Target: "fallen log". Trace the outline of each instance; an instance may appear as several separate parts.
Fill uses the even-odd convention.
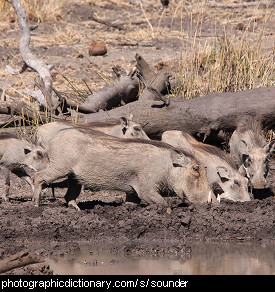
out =
[[[152,138],[159,138],[164,131],[169,130],[178,130],[185,131],[196,136],[201,140],[212,143],[212,139],[217,140],[221,130],[224,132],[233,132],[239,120],[246,114],[254,115],[258,115],[263,122],[264,127],[271,128],[275,128],[275,87],[269,87],[267,88],[260,88],[237,92],[220,93],[199,97],[189,100],[184,100],[180,97],[170,99],[170,106],[165,106],[163,102],[150,100],[139,100],[118,108],[105,112],[100,112],[93,114],[79,115],[79,122],[87,122],[104,121],[114,117],[116,119],[127,114],[132,113],[136,122],[145,125],[144,129],[147,135]]]
[[[40,263],[44,261],[44,259],[40,256],[39,255],[34,253],[30,253],[27,251],[21,251],[21,252],[6,258],[0,261],[0,274],[4,273],[11,270],[32,264],[36,263]]]

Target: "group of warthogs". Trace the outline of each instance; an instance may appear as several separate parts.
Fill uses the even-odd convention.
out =
[[[162,141],[150,140],[140,125],[134,122],[132,116],[128,119],[123,117],[118,121],[110,121],[106,123],[96,123],[74,124],[63,121],[47,123],[39,127],[36,132],[36,144],[27,138],[21,138],[5,133],[0,134],[0,164],[5,177],[5,192],[3,196],[3,201],[8,201],[10,182],[10,171],[29,183],[32,188],[34,204],[39,207],[42,187],[43,184],[49,184],[61,178],[68,177],[68,188],[65,197],[66,202],[79,210],[75,200],[80,194],[82,185],[95,191],[100,190],[113,190],[125,192],[127,198],[142,200],[149,204],[153,203],[161,206],[168,207],[164,194],[175,195],[187,202],[192,203],[212,202],[217,203],[224,198],[236,201],[250,201],[252,196],[250,190],[254,188],[268,188],[266,177],[268,172],[268,159],[274,150],[275,140],[267,143],[262,133],[259,122],[253,118],[249,118],[239,124],[229,140],[230,155],[214,146],[205,144],[198,141],[189,134],[175,130],[165,131],[162,135]],[[32,177],[29,168],[34,170]]]

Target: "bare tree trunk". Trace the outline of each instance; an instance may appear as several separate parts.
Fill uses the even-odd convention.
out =
[[[44,83],[46,92],[48,93],[44,97],[44,101],[40,99],[40,104],[51,109],[53,107],[52,94],[52,77],[50,72],[50,68],[41,60],[32,54],[29,48],[30,43],[31,39],[29,26],[27,20],[26,14],[24,9],[22,8],[20,0],[5,0],[11,4],[17,15],[18,20],[18,24],[21,32],[21,38],[19,48],[24,64],[20,71],[24,70],[25,67],[28,66],[37,72],[40,76]],[[9,67],[6,69],[11,73],[15,74],[16,72]],[[46,98],[46,103],[45,101]]]
[[[105,112],[100,112],[93,114],[80,115],[79,122],[86,122],[103,121],[112,118],[118,118],[127,114],[132,113],[135,121],[145,126],[144,131],[152,138],[159,138],[164,131],[173,129],[187,132],[197,136],[204,140],[208,137],[216,139],[220,130],[227,132],[232,132],[235,128],[239,120],[246,114],[259,115],[265,126],[270,128],[275,127],[275,87],[261,88],[232,93],[222,93],[199,97],[189,100],[183,100],[179,97],[170,100],[170,106],[165,106],[161,101],[143,100],[139,100],[118,108]]]

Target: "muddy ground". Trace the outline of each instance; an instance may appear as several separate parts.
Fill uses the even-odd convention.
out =
[[[72,207],[67,207],[63,197],[66,190],[64,183],[62,188],[55,187],[56,198],[52,199],[52,188],[44,188],[42,207],[35,207],[31,199],[30,187],[13,175],[10,203],[0,203],[0,247],[3,258],[24,249],[35,252],[44,257],[53,256],[62,256],[79,252],[82,245],[86,243],[93,244],[114,245],[112,252],[122,253],[133,256],[155,256],[184,259],[193,252],[188,243],[192,241],[211,242],[223,242],[275,244],[275,198],[270,189],[257,193],[256,198],[249,202],[242,202],[223,201],[218,205],[207,204],[184,206],[175,198],[167,198],[172,208],[171,213],[154,205],[148,206],[125,202],[124,194],[105,192],[93,193],[88,190],[84,190],[78,200],[78,204],[81,209],[80,213]],[[32,274],[45,274],[52,273],[48,266],[42,263],[34,266],[34,268],[26,267],[7,273]]]
[[[93,194],[86,189],[79,198],[80,212],[66,206],[63,197],[67,188],[56,188],[56,200],[51,198],[51,189],[45,189],[41,207],[32,206],[30,187],[13,175],[10,199],[9,203],[0,202],[0,253],[3,258],[26,248],[40,254],[44,257],[51,255],[63,255],[77,251],[83,242],[103,242],[114,243],[118,252],[123,252],[133,255],[147,255],[183,257],[192,252],[186,240],[207,241],[259,242],[275,244],[275,201],[274,160],[268,177],[272,189],[259,191],[251,202],[236,202],[224,201],[219,205],[204,204],[195,206],[183,206],[174,198],[168,198],[172,208],[171,214],[154,206],[136,205],[124,202],[124,194],[115,194],[106,192]],[[266,39],[267,48],[273,48],[272,41],[274,19],[264,17],[269,14],[262,8],[239,8],[235,9],[209,8],[201,8],[190,12],[189,4],[183,8],[177,5],[178,1],[171,1],[173,9],[163,11],[159,1],[144,1],[143,12],[137,1],[100,1],[96,4],[88,1],[73,1],[65,6],[56,21],[51,20],[40,23],[32,33],[31,50],[48,63],[56,66],[53,71],[54,85],[57,90],[71,92],[71,88],[59,72],[81,89],[87,89],[83,78],[93,90],[104,85],[106,80],[113,80],[112,67],[118,65],[125,69],[132,69],[135,63],[134,54],[139,53],[156,69],[166,68],[173,75],[175,66],[179,64],[179,58],[181,51],[196,39],[202,42],[213,40],[224,33],[241,36],[246,29],[251,39],[256,39],[263,31],[261,26],[265,26],[264,35]],[[0,88],[5,88],[11,96],[16,90],[22,92],[24,88],[33,89],[33,80],[38,75],[30,70],[21,75],[11,75],[4,70],[4,66],[8,64],[16,67],[22,63],[18,48],[19,38],[18,26],[11,17],[1,22],[0,71]],[[79,53],[83,52],[88,53],[89,44],[94,40],[106,42],[108,51],[106,56],[90,57],[90,62]],[[110,19],[122,23],[126,30],[119,30],[91,21],[91,9],[104,19]],[[43,265],[30,271],[27,267],[11,273],[52,273],[49,269]],[[3,115],[0,120],[2,125],[11,120]],[[3,181],[0,174],[0,193],[3,192]]]

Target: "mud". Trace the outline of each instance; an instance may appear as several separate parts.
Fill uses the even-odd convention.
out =
[[[12,189],[9,203],[0,203],[0,210],[1,221],[0,226],[0,247],[3,257],[13,254],[25,248],[31,251],[37,252],[44,257],[53,256],[62,256],[79,251],[83,243],[97,244],[101,243],[114,245],[115,251],[134,256],[142,256],[151,255],[179,258],[183,258],[193,252],[187,242],[194,241],[205,242],[209,241],[220,242],[246,242],[266,244],[275,244],[275,231],[274,227],[275,201],[274,197],[271,193],[249,202],[239,202],[223,201],[218,205],[205,204],[184,206],[175,198],[166,198],[170,203],[172,210],[170,214],[165,210],[154,205],[146,206],[125,202],[123,194],[103,192],[93,194],[89,190],[85,190],[80,197],[78,203],[81,209],[80,213],[71,207],[67,207],[63,197],[67,188],[55,188],[56,199],[52,199],[52,192],[51,188],[44,189],[42,207],[35,207],[32,202],[29,186],[22,182],[16,177],[12,176]],[[41,267],[36,272],[44,274],[49,272],[47,266]]]

